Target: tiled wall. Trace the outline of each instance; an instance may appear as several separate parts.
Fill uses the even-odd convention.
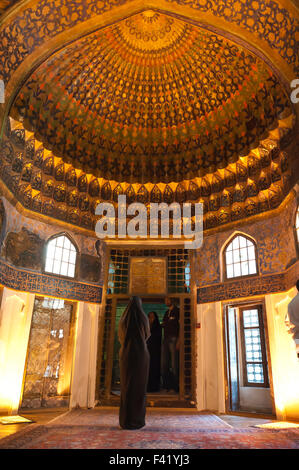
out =
[[[222,258],[221,253],[223,248],[236,231],[249,236],[255,240],[257,246],[259,271],[260,275],[264,275],[280,273],[286,270],[297,258],[296,241],[294,231],[295,215],[297,207],[297,203],[296,198],[293,198],[283,211],[277,215],[267,219],[262,219],[253,223],[248,222],[248,224],[233,229],[204,236],[203,244],[197,255],[197,274],[196,278],[198,287],[208,286],[222,282],[221,268]]]

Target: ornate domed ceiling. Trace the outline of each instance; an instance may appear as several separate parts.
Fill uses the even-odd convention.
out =
[[[262,59],[220,35],[170,16],[147,10],[69,44],[42,63],[22,86],[10,110],[11,117],[2,141],[0,177],[24,208],[93,231],[96,222],[95,207],[101,200],[117,202],[117,195],[125,193],[128,202],[170,202],[201,201],[204,205],[204,229],[212,228],[278,207],[289,191],[292,183],[292,162],[286,150],[293,137],[294,116],[290,102],[279,80]]]
[[[96,176],[123,182],[166,182],[179,181],[205,175],[238,160],[240,155],[245,155],[268,135],[268,130],[276,128],[279,120],[291,114],[288,98],[274,75],[262,61],[244,49],[215,34],[166,15],[149,11],[137,15],[76,41],[53,56],[40,66],[25,84],[15,102],[11,114],[16,120],[23,121],[26,129],[32,131],[44,146],[66,162]]]

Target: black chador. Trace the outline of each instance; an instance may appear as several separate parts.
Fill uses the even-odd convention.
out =
[[[146,342],[150,335],[149,321],[142,308],[142,300],[138,297],[132,297],[119,322],[118,335],[121,346],[120,353],[120,382],[121,392],[119,416],[119,423],[122,428],[127,429],[137,429],[145,426],[146,401],[146,392],[148,380],[150,358]]]

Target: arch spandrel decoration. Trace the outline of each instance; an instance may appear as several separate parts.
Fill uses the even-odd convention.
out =
[[[66,233],[62,233],[60,234],[56,234],[46,241],[45,250],[44,269],[45,273],[52,273],[57,275],[61,275],[66,277],[75,278],[76,274],[77,264],[77,260],[79,251],[77,247],[70,236]]]
[[[157,12],[143,12],[74,42],[52,56],[39,67],[24,84],[9,113],[15,119],[24,123],[24,127],[36,136],[56,156],[90,174],[117,181],[153,183],[187,180],[213,172],[237,160],[240,155],[244,155],[264,137],[279,125],[278,121],[291,116],[292,112],[289,100],[278,80],[263,62],[243,48],[213,33]],[[53,157],[49,156],[46,164],[48,174],[52,174]],[[212,186],[218,186],[216,173],[213,178]],[[258,170],[251,165],[248,171]]]

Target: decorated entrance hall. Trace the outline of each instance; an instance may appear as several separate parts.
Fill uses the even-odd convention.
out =
[[[296,446],[297,427],[283,428],[299,420],[299,369],[296,306],[299,287],[298,90],[298,9],[292,0],[239,1],[131,0],[126,1],[0,0],[0,419],[15,421],[17,435],[0,440],[0,447],[57,446],[57,429],[63,446],[71,446],[66,430],[70,426],[79,448],[105,446],[111,449],[120,439],[115,424],[122,397],[120,324],[133,298],[137,297],[150,324],[153,343],[147,342],[154,380],[145,392],[146,424],[137,442],[124,431],[123,446],[146,446],[157,432],[158,445],[200,447],[237,445],[275,448]],[[170,318],[177,323],[167,344],[166,322]],[[253,418],[257,424],[272,424],[272,428],[254,428]],[[189,243],[199,227],[198,244]],[[166,440],[165,422],[174,433]],[[232,424],[228,416],[240,416],[240,422]],[[17,423],[22,417],[34,422]],[[153,207],[158,210],[151,220]]]

